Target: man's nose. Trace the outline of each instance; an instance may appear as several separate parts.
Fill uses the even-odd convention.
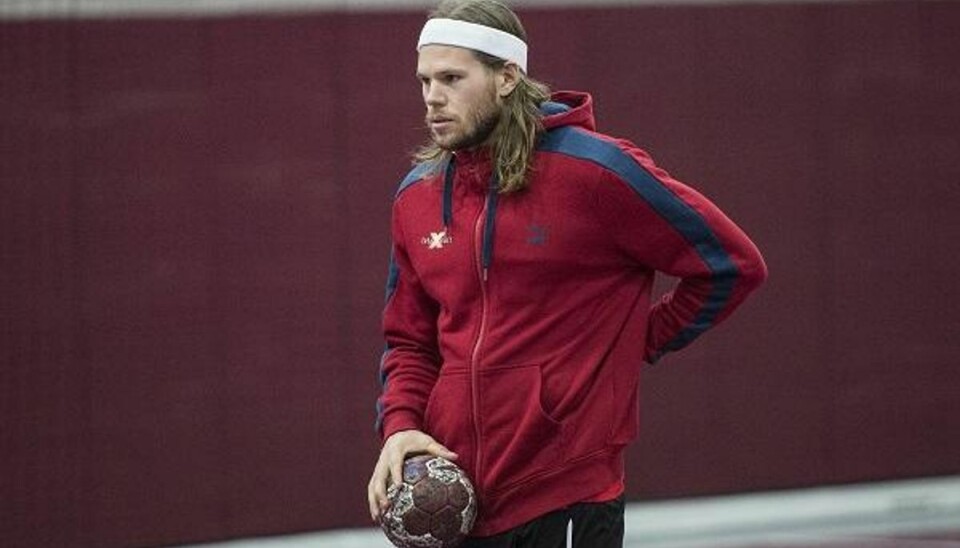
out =
[[[439,85],[431,84],[426,84],[424,87],[424,100],[427,105],[434,106],[443,104],[445,99]]]

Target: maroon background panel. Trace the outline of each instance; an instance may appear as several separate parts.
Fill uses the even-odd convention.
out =
[[[392,194],[422,133],[412,44],[423,17],[420,13],[317,13],[295,16],[138,20],[0,22],[0,356],[0,544],[7,546],[142,546],[365,525],[365,485],[378,448],[372,429],[380,349],[379,320],[388,249],[388,217]],[[556,87],[592,90],[601,129],[641,143],[669,170],[713,198],[754,237],[769,262],[771,280],[737,315],[683,352],[647,369],[642,386],[642,435],[629,454],[629,496],[632,500],[700,495],[960,473],[960,310],[960,226],[956,212],[960,203],[960,3],[932,2],[662,7],[526,11],[533,74]]]

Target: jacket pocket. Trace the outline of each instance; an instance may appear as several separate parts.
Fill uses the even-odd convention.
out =
[[[479,374],[479,392],[484,478],[485,485],[496,491],[508,488],[534,476],[540,475],[563,462],[564,434],[563,425],[545,413],[541,400],[542,382],[540,366],[536,365],[522,365],[486,369]]]
[[[470,381],[467,367],[452,365],[444,365],[429,397],[424,416],[424,430],[441,444],[459,455],[458,464],[472,475],[474,450],[470,403],[471,399]]]

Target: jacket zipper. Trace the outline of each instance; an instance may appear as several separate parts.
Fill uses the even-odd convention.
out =
[[[484,337],[487,319],[487,289],[486,285],[487,273],[482,260],[483,238],[483,222],[486,216],[488,205],[486,199],[475,224],[475,259],[481,294],[481,315],[479,331],[471,355],[471,392],[473,421],[475,438],[475,481],[479,484],[483,476],[482,471],[482,453],[480,417],[479,409],[478,362],[479,350]]]

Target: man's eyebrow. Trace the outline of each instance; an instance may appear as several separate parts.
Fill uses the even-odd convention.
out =
[[[438,70],[432,72],[432,77],[440,77],[448,75],[461,75],[465,73],[464,69],[450,68],[446,68]],[[431,75],[425,73],[418,70],[416,73],[417,78],[423,79],[431,77]]]

